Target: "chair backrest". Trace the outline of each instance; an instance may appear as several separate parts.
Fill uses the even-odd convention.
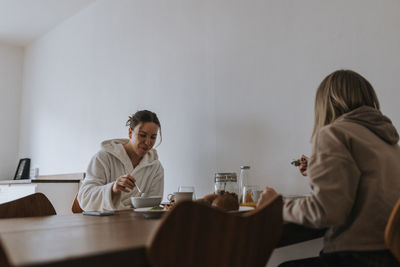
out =
[[[0,266],[5,267],[9,267],[11,266],[7,258],[6,252],[5,252],[1,243],[1,239],[0,241]]]
[[[79,203],[77,199],[77,194],[76,194],[71,210],[74,213],[81,213],[83,212],[82,208],[81,208]]]
[[[77,199],[78,194],[78,192],[75,196],[71,209],[72,212],[75,213],[82,213],[83,211]],[[83,173],[83,175],[82,179],[80,183],[81,183],[86,176],[86,173]]]
[[[400,262],[400,199],[399,199],[393,209],[389,218],[385,231],[385,241],[386,245],[399,262]]]
[[[0,204],[0,218],[7,218],[28,217],[53,215],[55,215],[56,211],[51,203],[45,195],[41,193],[36,193],[8,202]]]
[[[191,201],[180,202],[169,212],[165,214],[147,249],[148,261],[155,267],[197,266],[220,267],[265,266],[274,248],[280,239],[283,227],[282,212],[282,196],[277,196],[262,207],[246,213],[228,213]]]

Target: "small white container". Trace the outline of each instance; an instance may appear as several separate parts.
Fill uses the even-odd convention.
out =
[[[153,196],[151,197],[131,197],[131,202],[134,208],[153,207],[159,205],[160,205],[162,198],[161,196]]]

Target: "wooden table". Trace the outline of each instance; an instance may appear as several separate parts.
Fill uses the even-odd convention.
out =
[[[326,228],[322,229],[315,229],[306,227],[292,223],[285,223],[284,226],[282,236],[277,246],[277,248],[286,246],[291,245],[302,242],[307,241],[318,238],[323,237],[327,229]]]
[[[146,246],[161,221],[145,219],[140,214],[129,211],[123,211],[111,216],[89,216],[80,214],[48,216],[44,217],[9,219],[0,219],[0,241],[12,266],[71,266],[75,267],[82,266],[146,266]]]
[[[123,211],[111,216],[90,216],[79,214],[26,218],[6,219],[0,219],[0,241],[12,266],[22,267],[33,266],[71,266],[75,267],[84,266],[147,266],[146,253],[146,247],[161,220],[144,219],[142,214],[129,211]],[[283,235],[278,247],[289,245],[323,236],[324,230],[315,230],[292,224],[285,224]]]

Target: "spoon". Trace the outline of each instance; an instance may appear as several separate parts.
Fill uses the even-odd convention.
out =
[[[143,192],[142,191],[137,185],[136,183],[136,186],[137,190],[142,194],[139,196],[144,197],[148,196],[147,195],[147,193]]]

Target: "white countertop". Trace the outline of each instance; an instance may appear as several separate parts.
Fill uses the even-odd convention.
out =
[[[31,179],[24,179],[20,180],[0,180],[0,184],[27,184],[31,183]]]
[[[10,184],[8,185],[15,184],[21,184],[42,183],[77,183],[81,181],[85,177],[85,173],[69,173],[67,174],[62,174],[44,175],[40,175],[34,178],[30,179],[24,179],[16,180],[6,179],[0,180],[0,185],[3,184]]]
[[[20,180],[0,180],[0,185],[4,185],[23,184],[42,183],[78,183],[81,181],[78,179],[74,180],[68,179],[22,179]]]

